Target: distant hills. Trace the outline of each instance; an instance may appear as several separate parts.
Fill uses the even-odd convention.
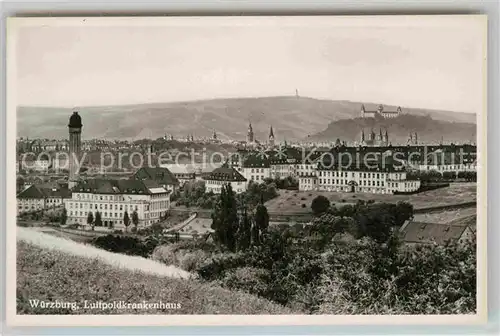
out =
[[[83,139],[95,138],[124,139],[159,138],[167,133],[177,138],[183,138],[192,133],[196,138],[212,136],[214,129],[219,138],[241,140],[245,139],[249,121],[251,120],[256,139],[267,140],[271,124],[277,139],[298,140],[313,134],[315,138],[329,137],[349,139],[357,138],[360,129],[356,125],[363,122],[356,119],[352,121],[343,120],[340,124],[334,123],[343,119],[358,118],[362,102],[323,100],[304,97],[262,97],[252,98],[217,99],[183,102],[145,104],[135,105],[83,107],[79,109],[84,124]],[[67,136],[67,123],[72,109],[44,107],[20,106],[17,110],[17,136],[36,138],[63,138]],[[461,134],[462,127],[475,129],[475,115],[466,113],[409,108],[402,107],[404,113],[419,116],[429,116],[437,120],[460,123],[470,123],[470,126],[461,126],[450,134]],[[437,132],[436,136],[440,137],[440,127],[447,123],[437,123],[428,131]],[[394,133],[403,135],[407,129],[401,126],[401,130],[394,129]],[[385,106],[386,109],[395,110],[396,106]],[[348,128],[341,129],[334,125],[344,125]],[[371,104],[365,103],[368,109]]]
[[[372,129],[378,136],[381,128],[384,135],[387,129],[389,140],[393,144],[406,144],[410,133],[414,134],[416,131],[420,143],[439,143],[442,139],[444,143],[460,143],[472,141],[476,142],[476,124],[472,123],[438,120],[429,116],[425,116],[408,114],[404,114],[394,119],[374,118],[359,118],[340,120],[332,122],[322,131],[307,138],[310,140],[334,140],[338,138],[347,141],[360,141],[361,135],[363,129],[367,140]]]

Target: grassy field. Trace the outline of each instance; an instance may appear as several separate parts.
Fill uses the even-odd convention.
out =
[[[313,199],[319,195],[325,196],[334,204],[345,204],[354,203],[358,200],[373,200],[377,202],[385,202],[394,203],[400,201],[407,201],[414,205],[415,209],[460,203],[476,200],[476,183],[454,183],[448,187],[424,192],[412,195],[393,195],[381,194],[359,193],[345,193],[314,191],[293,191],[281,190],[279,196],[265,203],[269,212],[297,212],[302,213],[311,211],[311,203]],[[305,203],[305,207],[301,206]]]
[[[180,232],[188,233],[192,234],[194,233],[203,234],[209,231],[212,223],[212,219],[208,218],[195,218],[194,220],[190,222],[187,226],[183,228]]]
[[[453,222],[462,221],[462,220],[476,216],[477,208],[475,207],[469,207],[471,208],[458,209],[454,210],[420,214],[416,214],[414,217],[415,221],[423,222],[438,223],[444,223],[442,224]]]
[[[252,295],[231,291],[192,280],[172,278],[151,273],[112,266],[97,258],[79,256],[58,250],[38,246],[34,243],[18,239],[17,248],[17,314],[24,314],[291,314],[290,310]],[[153,303],[171,304],[170,307],[142,307],[137,306],[111,307],[104,309],[89,305],[98,301],[105,302],[123,302],[128,304]],[[54,302],[75,302],[75,308],[69,307],[50,308],[34,307],[32,299]]]
[[[110,252],[94,247],[90,245],[82,244],[66,238],[53,236],[33,229],[18,227],[17,232],[18,241],[26,242],[45,249],[59,251],[87,259],[98,259],[101,263],[109,265],[113,267],[120,268],[152,274],[171,277],[182,278],[190,278],[191,274],[175,267],[162,264],[149,259]]]

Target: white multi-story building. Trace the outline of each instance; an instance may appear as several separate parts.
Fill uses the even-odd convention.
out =
[[[299,178],[299,190],[313,190],[337,192],[364,192],[369,193],[392,194],[398,192],[412,192],[417,191],[420,187],[420,180],[408,180],[404,170],[396,171],[392,169],[338,169],[334,168],[330,169],[324,169],[318,168],[314,171],[311,171],[309,174]]]
[[[452,151],[439,149],[428,154],[424,162],[418,165],[418,170],[423,171],[436,171],[441,173],[448,172],[477,172],[477,162],[475,153],[464,153],[462,158],[460,154]]]
[[[317,163],[308,162],[306,163],[302,163],[297,166],[297,176],[299,183],[299,190],[308,191],[312,190],[316,190],[318,186]]]
[[[79,181],[72,191],[72,198],[65,201],[68,217],[67,224],[73,224],[87,225],[87,218],[91,211],[95,219],[95,213],[100,212],[103,226],[115,229],[124,229],[125,227],[123,220],[126,211],[130,219],[130,225],[133,226],[132,219],[133,211],[137,212],[139,221],[138,227],[144,227],[160,221],[167,213],[170,208],[170,199],[171,191],[154,181],[133,179],[125,180],[95,179]]]
[[[252,181],[258,183],[262,183],[266,179],[271,178],[271,169],[269,161],[265,158],[259,158],[254,156],[250,156],[245,159],[240,167],[237,168],[238,172],[239,172],[244,176],[247,181]]]
[[[204,176],[206,192],[212,192],[215,194],[220,194],[223,186],[229,184],[231,185],[232,189],[235,193],[241,193],[246,191],[247,187],[247,179],[234,168],[230,167],[223,166],[218,168],[217,168],[210,173]]]

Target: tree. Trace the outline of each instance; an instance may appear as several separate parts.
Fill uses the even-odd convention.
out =
[[[330,202],[324,195],[320,195],[315,198],[314,198],[312,202],[311,207],[313,214],[317,216],[320,215],[328,210],[330,206]]]
[[[252,224],[247,212],[246,207],[240,219],[239,224],[237,235],[237,246],[238,250],[242,251],[246,251],[251,245]]]
[[[396,205],[395,210],[394,208],[395,223],[398,227],[399,226],[403,225],[405,221],[413,217],[413,211],[414,213],[413,205],[407,202],[401,201],[399,201]]]
[[[255,246],[261,245],[260,244],[260,231],[256,223],[254,222],[251,227],[251,244]]]
[[[66,208],[63,208],[62,211],[60,219],[60,223],[61,225],[65,225],[67,221],[67,212]]]
[[[95,214],[95,216],[94,225],[92,226],[92,230],[94,230],[94,226],[98,226],[102,226],[102,220],[101,215],[99,211],[98,210]]]
[[[255,222],[260,232],[260,234],[262,234],[267,231],[267,229],[269,225],[269,215],[267,209],[263,204],[262,202],[257,206],[255,214]]]
[[[139,218],[138,215],[137,210],[134,210],[131,216],[132,222],[134,225],[136,229],[136,233],[137,231],[139,222]]]
[[[87,224],[91,226],[93,230],[94,217],[92,212],[91,211],[88,213],[87,220]]]
[[[128,228],[130,224],[130,219],[127,211],[124,212],[123,222],[125,226],[125,231],[128,231]]]
[[[222,186],[221,193],[212,213],[212,228],[215,232],[215,237],[218,242],[226,247],[231,251],[235,251],[236,245],[236,233],[238,226],[237,204],[235,195],[230,184]]]

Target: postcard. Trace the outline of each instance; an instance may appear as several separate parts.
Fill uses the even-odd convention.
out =
[[[93,17],[8,18],[7,29],[7,188],[7,322],[12,325],[48,326],[113,325],[289,325],[370,324],[477,324],[486,322],[486,58],[487,18],[483,15],[393,16]]]

